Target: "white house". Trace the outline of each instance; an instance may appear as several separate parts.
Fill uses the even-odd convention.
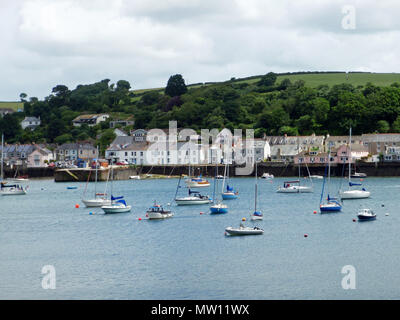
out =
[[[33,117],[25,117],[24,120],[21,121],[21,126],[24,131],[27,127],[28,128],[32,130],[36,129],[41,123],[40,116],[39,118]]]

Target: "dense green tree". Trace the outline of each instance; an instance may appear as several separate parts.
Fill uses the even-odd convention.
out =
[[[168,81],[167,85],[165,89],[165,94],[166,94],[172,97],[181,95],[187,92],[187,88],[185,84],[185,82],[181,74],[177,74],[172,76],[171,76]]]

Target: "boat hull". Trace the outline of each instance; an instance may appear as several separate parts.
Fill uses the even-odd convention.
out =
[[[226,193],[222,193],[222,199],[225,200],[231,200],[236,199],[238,198],[237,194],[236,194],[232,192],[224,192]]]
[[[86,207],[93,207],[110,206],[111,204],[111,200],[109,199],[82,199],[82,201]]]
[[[228,208],[225,206],[220,206],[216,205],[218,206],[211,206],[210,209],[210,213],[213,214],[223,214],[228,213]]]
[[[211,202],[211,200],[209,199],[188,199],[183,198],[179,199],[175,199],[176,204],[179,205],[198,205],[207,204]]]
[[[300,186],[292,186],[290,187],[281,187],[276,191],[279,193],[312,193],[313,191],[314,190],[310,187]]]
[[[147,214],[149,219],[152,220],[157,220],[169,218],[173,216],[173,214],[172,212],[164,213],[148,211]]]
[[[368,198],[370,197],[370,193],[369,191],[357,190],[350,190],[346,191],[340,192],[340,195],[341,199],[361,199]]]
[[[368,216],[358,215],[358,220],[361,221],[367,221],[376,220],[376,215],[374,216]]]
[[[4,190],[6,191],[1,191],[0,194],[4,196],[21,195],[26,195],[26,190]]]
[[[188,182],[186,183],[187,187],[192,188],[198,188],[209,187],[210,185],[210,183],[198,183]]]
[[[341,211],[342,207],[340,205],[334,204],[325,204],[320,206],[320,212],[322,213],[337,212]]]
[[[260,235],[264,233],[264,230],[260,229],[246,228],[237,228],[229,227],[224,230],[230,235],[235,236],[255,235]]]
[[[101,207],[103,211],[107,214],[123,213],[128,212],[131,210],[131,206],[130,205],[126,206],[115,206],[112,205],[108,206],[103,206]]]
[[[251,218],[252,221],[263,220],[263,216],[259,216],[253,215]]]

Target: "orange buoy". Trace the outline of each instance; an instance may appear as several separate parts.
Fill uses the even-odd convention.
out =
[[[75,204],[75,208],[79,208],[80,207],[79,204]]]

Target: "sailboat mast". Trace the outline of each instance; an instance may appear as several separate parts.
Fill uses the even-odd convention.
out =
[[[350,126],[349,135],[349,153],[348,157],[349,167],[349,184],[351,181],[351,145],[352,133],[352,129]]]
[[[215,169],[214,180],[213,195],[212,202],[215,203],[215,194],[216,188],[217,178],[216,180],[217,172],[217,165],[216,163]]]
[[[300,177],[301,173],[300,166],[300,161],[298,164],[298,168],[299,182],[299,187],[301,183]],[[299,145],[300,141],[299,143],[299,136],[298,138],[298,149],[297,147],[298,154],[300,153],[300,149]]]
[[[225,182],[227,169],[227,165],[225,162],[224,175],[222,186],[221,192],[223,193],[224,191]]]
[[[328,181],[327,192],[329,197],[330,187],[329,189],[330,183],[330,164],[331,166],[330,157],[331,157],[330,154],[330,146],[327,148],[329,148],[328,151]]]
[[[5,179],[4,178],[3,166],[4,158],[4,135],[2,132],[2,146],[1,161],[1,180]]]
[[[255,205],[254,203],[255,207],[254,212],[258,211],[257,210],[257,201],[258,185],[258,180],[257,167],[257,163],[255,160]]]
[[[97,193],[97,189],[96,186],[97,188],[98,172],[98,162],[99,150],[97,145],[97,156],[95,164],[95,170],[96,168],[95,175],[95,189],[94,187],[95,194],[95,198]]]

